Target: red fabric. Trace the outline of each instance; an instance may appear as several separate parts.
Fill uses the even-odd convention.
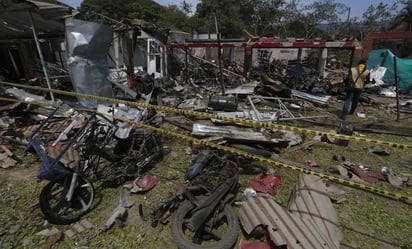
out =
[[[11,150],[9,149],[13,149],[13,145],[9,144],[3,144],[5,145],[1,145],[0,148],[0,152],[3,152],[4,150],[4,149],[2,146],[6,147],[5,148]]]
[[[385,179],[383,175],[380,170],[364,171],[363,170],[359,168],[353,167],[352,169],[355,174],[357,175],[363,180],[369,183],[374,183],[381,180],[384,181]]]
[[[240,249],[273,249],[268,241],[258,242],[252,242],[248,243],[244,238],[242,238],[240,244]]]
[[[262,234],[263,238],[263,241],[259,242],[252,242],[248,243],[246,239],[244,238],[241,239],[240,245],[240,249],[275,249],[277,248],[270,239],[269,233],[267,230],[267,226],[261,225],[260,225],[255,228],[255,232]]]
[[[279,176],[271,176],[264,174],[258,174],[255,179],[257,181],[251,181],[250,183],[250,187],[254,189],[254,190],[258,192],[267,193],[271,195],[275,195],[277,187],[280,185],[281,177]]]
[[[135,178],[134,185],[138,186],[141,192],[144,192],[149,190],[153,188],[157,183],[158,182],[157,179],[149,177],[150,176],[143,175],[145,176],[141,176],[136,179]]]

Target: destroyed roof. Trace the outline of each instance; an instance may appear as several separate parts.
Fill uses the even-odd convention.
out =
[[[37,32],[40,37],[50,37],[64,34],[64,17],[72,16],[73,8],[57,1],[50,1],[46,2],[42,1],[22,0],[8,0],[10,1],[0,0],[0,40],[7,40],[32,38],[33,34],[31,28],[32,24],[30,14],[31,11],[33,18],[34,26]]]

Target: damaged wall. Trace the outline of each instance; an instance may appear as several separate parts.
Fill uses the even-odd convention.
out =
[[[143,30],[139,28],[139,33],[134,42],[132,59],[135,72],[139,68],[140,68],[149,74],[153,73],[156,78],[163,77],[167,75],[166,67],[167,61],[165,56],[166,46],[160,41]],[[108,66],[111,68],[121,68],[125,66],[124,56],[124,52],[122,46],[122,41],[120,37],[123,32],[129,32],[126,30],[116,30],[114,33],[113,45],[109,49],[109,58]]]

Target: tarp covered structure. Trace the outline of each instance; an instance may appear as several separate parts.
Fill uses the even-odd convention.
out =
[[[380,49],[378,50],[374,50],[369,53],[367,64],[369,69],[380,66],[387,68],[387,69],[382,80],[387,83],[395,84],[395,77],[394,58],[396,57],[398,83],[399,89],[406,89],[412,85],[412,59],[406,58],[397,58],[390,50],[386,49]]]

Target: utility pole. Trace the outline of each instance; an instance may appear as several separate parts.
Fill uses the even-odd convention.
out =
[[[220,35],[218,27],[217,19],[216,14],[214,14],[215,22],[216,31],[217,35],[218,51],[219,71],[220,69],[220,79],[222,91],[222,96],[226,95],[225,94],[224,79],[222,66],[222,62],[221,47]]]

